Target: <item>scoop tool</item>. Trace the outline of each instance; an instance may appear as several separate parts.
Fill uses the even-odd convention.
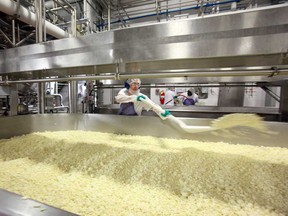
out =
[[[184,122],[174,116],[167,110],[162,109],[161,107],[148,98],[143,96],[138,96],[136,100],[143,102],[147,106],[151,108],[159,115],[161,119],[165,120],[167,119],[171,122],[177,125],[184,131],[188,133],[195,133],[211,131],[231,128],[239,126],[249,127],[263,132],[267,132],[268,130],[261,117],[255,114],[249,114],[237,113],[225,115],[217,119],[213,120],[210,126],[202,126],[188,125]]]

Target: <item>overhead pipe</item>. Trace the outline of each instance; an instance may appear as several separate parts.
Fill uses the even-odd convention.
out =
[[[19,20],[23,22],[31,25],[34,27],[36,27],[36,16],[35,14],[24,7],[20,5],[19,8],[18,14],[17,15],[19,16],[18,19]],[[12,0],[1,0],[0,3],[0,11],[12,16],[16,14],[17,12],[17,3]],[[47,34],[48,34],[60,39],[60,38],[64,38],[69,37],[69,34],[60,28],[47,21],[45,21],[46,28],[47,30]]]
[[[167,12],[168,11],[161,12],[158,14],[160,15],[172,13],[180,12],[194,9],[198,9],[202,7],[208,7],[218,5],[226,4],[234,2],[238,2],[241,0],[229,0],[227,1],[211,3],[207,3],[202,5],[197,5],[187,8],[176,10],[171,10]],[[153,13],[155,14],[142,15],[144,16],[137,17],[133,17],[129,19],[127,19],[127,21],[129,20],[133,20],[143,18],[154,16],[157,16],[157,13]]]
[[[165,10],[165,13],[167,13],[167,10],[177,8],[179,8],[179,3],[175,3],[177,4],[171,4],[167,6],[161,6],[161,5],[157,8],[160,8],[160,10]],[[155,11],[155,6],[153,6],[148,8],[135,10],[129,12],[130,15],[137,14],[138,11],[141,11],[143,15],[144,11],[150,12],[151,11]],[[193,1],[191,5],[191,2],[184,2],[186,3],[181,3],[181,7],[184,8],[182,7],[187,7],[193,5]],[[197,4],[200,4],[198,3],[194,2]],[[159,9],[158,12],[159,14]]]
[[[220,71],[214,72],[216,71],[185,72],[181,72],[163,73],[156,73],[136,74],[131,74],[127,75],[121,74],[118,75],[119,79],[123,79],[123,80],[136,77],[141,79],[142,78],[165,78],[186,77],[215,77],[236,76],[263,76],[272,77],[272,75],[276,72],[273,70],[258,70],[254,71]],[[273,76],[285,75],[288,75],[288,69],[284,70],[278,71],[279,72]]]
[[[87,18],[81,18],[83,19],[79,19],[76,21],[77,25],[84,24],[88,22],[90,20]],[[59,26],[61,26],[64,27],[62,26],[67,27],[69,25],[71,25],[71,21],[68,21],[64,23],[60,23],[56,25]]]
[[[167,14],[167,9],[169,14],[169,10],[177,8],[179,8],[179,4],[178,3],[176,4],[172,4],[165,6],[159,6],[160,9],[157,11],[161,10],[165,10],[164,14]],[[181,11],[189,9],[187,10],[191,10],[190,9],[186,8],[183,7],[189,7],[189,8],[197,6],[198,4],[200,9],[201,8],[201,4],[197,3],[196,2],[195,6],[193,6],[193,1],[191,5],[191,2],[187,2],[185,3],[181,3],[181,7],[185,9],[178,9]],[[141,14],[145,13],[142,11],[146,11],[147,10],[148,12],[153,11],[155,11],[155,7],[150,7],[152,8],[147,8],[143,10],[143,9],[134,10],[129,12],[131,17],[131,15],[133,15],[137,14],[138,10],[139,11],[143,12]],[[218,2],[214,3],[217,4],[217,3]],[[233,1],[232,3],[234,3]]]
[[[69,1],[65,0],[60,0],[62,1],[71,9],[69,10],[74,10],[75,8],[71,5]],[[55,0],[57,1],[59,0]],[[59,2],[58,1],[58,3],[59,3]]]
[[[136,7],[140,7],[148,5],[154,4],[154,2],[150,2],[145,0],[142,2],[141,2],[129,4],[122,3],[121,5],[122,5],[124,9],[128,9],[132,7],[129,6],[133,4],[134,9]],[[160,1],[159,2],[160,4]]]
[[[43,1],[41,0],[37,0],[39,1],[35,1],[36,21],[36,43],[40,43],[43,42],[43,14],[42,16],[43,12],[43,8],[42,5]]]
[[[160,13],[160,15],[172,13],[185,11],[194,9],[198,9],[202,7],[207,7],[220,5],[225,4],[232,3],[236,2],[237,3],[242,1],[240,0],[227,0],[229,1],[217,2],[212,3],[208,3],[201,5],[197,5],[192,7],[176,10],[165,11]],[[149,14],[141,16],[135,17],[134,17],[127,19],[126,19],[122,21],[127,21],[131,20],[140,19],[148,17],[154,16],[158,15],[155,13],[153,14]],[[255,11],[260,9],[258,8],[252,8],[254,9],[249,9],[249,11]],[[116,21],[110,23],[113,24],[121,22],[120,20],[118,20]],[[221,11],[231,11],[231,9],[221,9]],[[281,5],[277,5],[277,7],[284,7]],[[104,23],[103,23],[102,25],[108,25]],[[260,8],[261,11],[264,8]],[[173,8],[175,8],[174,6]],[[270,7],[271,9],[271,6]]]
[[[110,12],[111,14],[110,2],[108,5],[108,31],[110,31],[111,15]]]
[[[169,87],[181,88],[202,87],[260,87],[256,84],[245,84],[247,83],[241,84],[235,84],[223,83],[215,85],[209,84],[188,84],[188,86],[185,82],[185,84],[172,84],[174,85],[169,84]],[[106,84],[96,88],[107,89],[118,89],[123,88],[123,85],[119,84],[115,85],[109,84],[110,85]],[[153,85],[152,86],[148,84],[141,84],[141,88],[147,88],[151,89],[156,88],[167,88],[167,85],[163,84],[159,84]],[[274,84],[273,86],[275,86]]]
[[[65,22],[69,22],[64,19],[65,18],[61,18],[63,17],[59,15],[50,9],[48,9],[44,12],[49,12],[53,14],[53,15],[57,17],[62,21],[64,22],[65,25],[67,23]],[[58,24],[57,26],[59,26]]]
[[[66,3],[66,5],[64,5],[60,2],[59,2],[56,0],[55,1],[55,3],[59,5],[61,5],[59,6],[69,14],[72,15],[71,10],[70,12],[71,8],[73,11],[73,7],[71,7],[71,6],[68,2],[68,5],[67,2],[63,2]],[[66,7],[69,7],[70,9],[69,11]]]
[[[112,73],[109,75],[80,76],[67,77],[61,78],[51,78],[35,79],[8,81],[10,80],[0,81],[0,85],[4,85],[24,83],[49,82],[73,81],[92,80],[123,80],[136,77],[141,79],[150,78],[165,78],[188,77],[211,77],[244,76],[265,76],[270,77],[277,76],[288,75],[288,68],[278,69],[277,67],[277,72],[275,72],[275,68],[267,69],[250,69],[246,70],[236,69],[229,69],[223,68],[225,69],[203,69],[183,70],[179,72],[176,70],[171,70],[172,72],[159,72],[127,74]]]
[[[157,13],[149,14],[141,16],[135,17],[131,17],[127,19],[119,20],[112,22],[111,23],[111,24],[115,24],[124,21],[124,22],[132,20],[140,19],[154,16],[167,14],[179,12],[195,9],[199,9],[201,7],[208,7],[218,5],[226,4],[234,2],[238,2],[241,0],[228,0],[226,1],[210,3],[208,3],[198,6],[200,5],[197,5],[187,8],[177,10],[173,10],[161,12]],[[106,26],[107,24],[108,23],[104,23],[96,26],[98,27],[98,28],[102,26]]]
[[[107,80],[116,79],[116,75],[114,74],[112,75],[104,75],[86,76],[78,76],[59,78],[49,78],[37,79],[19,80],[10,81],[8,80],[4,81],[0,81],[0,85],[18,84],[23,83],[34,83],[49,82],[53,82],[74,81],[93,80]]]

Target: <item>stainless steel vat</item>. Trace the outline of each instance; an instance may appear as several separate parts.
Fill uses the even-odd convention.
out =
[[[229,130],[229,133],[233,134],[233,136],[227,136],[227,131],[221,131],[205,132],[194,134],[185,133],[179,128],[166,120],[164,121],[157,117],[151,116],[132,117],[126,116],[91,114],[68,114],[62,113],[60,114],[54,114],[30,115],[0,118],[0,139],[8,138],[39,131],[54,131],[77,130],[84,130],[115,133],[119,134],[142,135],[149,135],[157,137],[162,137],[180,139],[186,139],[202,141],[217,142],[227,142],[233,144],[247,144],[261,146],[269,146],[288,147],[287,139],[288,140],[288,123],[270,122],[264,122],[271,132],[270,134],[257,131],[251,128],[237,127]],[[211,123],[211,119],[181,118],[187,125],[208,125]]]

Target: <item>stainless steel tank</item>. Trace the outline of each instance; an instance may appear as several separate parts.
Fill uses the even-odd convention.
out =
[[[185,139],[214,142],[227,142],[233,144],[245,144],[261,146],[269,146],[288,147],[287,139],[288,141],[288,123],[272,122],[264,122],[272,133],[263,133],[250,128],[240,127],[229,129],[229,133],[233,133],[233,138],[227,135],[226,131],[219,131],[195,133],[187,133],[181,130],[180,128],[168,121],[162,120],[158,117],[148,116],[137,117],[96,114],[66,114],[52,114],[30,115],[0,118],[0,139],[9,138],[20,135],[41,131],[54,131],[77,130],[84,130],[122,134],[139,135],[147,135],[170,138]],[[180,118],[188,125],[197,125],[205,126],[210,124],[213,119]]]
[[[140,135],[149,135],[157,137],[164,137],[169,138],[184,139],[214,142],[224,141],[233,144],[246,144],[262,146],[273,146],[288,147],[287,143],[288,133],[287,135],[288,124],[276,122],[264,122],[270,130],[269,134],[247,128],[237,127],[229,130],[229,133],[233,134],[233,138],[227,135],[227,131],[219,131],[196,133],[192,134],[183,132],[177,126],[166,120],[164,121],[157,117],[149,116],[123,116],[111,115],[89,114],[62,114],[50,114],[17,116],[13,117],[6,117],[0,118],[0,139],[4,139],[34,132],[49,131],[84,130],[103,132],[107,132],[119,134]],[[8,208],[13,210],[13,212],[17,212],[22,205],[21,213],[27,206],[26,201],[18,198],[21,197],[7,191],[0,190],[0,197],[9,197],[9,201],[0,204],[0,213],[6,212]],[[210,125],[212,119],[204,119],[182,118],[185,123],[189,125]],[[44,215],[74,215],[59,209],[45,205],[48,208]],[[243,187],[241,181],[236,178],[234,183],[240,185],[239,188]],[[261,199],[256,203],[267,202]],[[38,203],[29,199],[29,203]],[[231,161],[225,159],[225,162],[230,163]],[[284,206],[279,209],[285,211]],[[268,179],[261,179],[264,181]],[[6,198],[1,200],[8,200]]]

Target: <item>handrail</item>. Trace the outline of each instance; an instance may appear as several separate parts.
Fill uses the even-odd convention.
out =
[[[275,67],[263,69],[256,68],[248,68],[244,69],[234,68],[229,68],[197,69],[173,70],[166,70],[161,73],[161,70],[148,73],[149,72],[143,73],[131,73],[127,74],[119,73],[111,73],[105,75],[81,76],[73,76],[57,78],[28,79],[24,80],[8,80],[0,81],[0,85],[16,84],[21,83],[34,83],[43,82],[66,81],[94,80],[123,80],[136,77],[139,78],[164,78],[187,77],[201,77],[238,76],[281,76],[288,75],[288,68],[277,68],[277,74],[275,74]]]

